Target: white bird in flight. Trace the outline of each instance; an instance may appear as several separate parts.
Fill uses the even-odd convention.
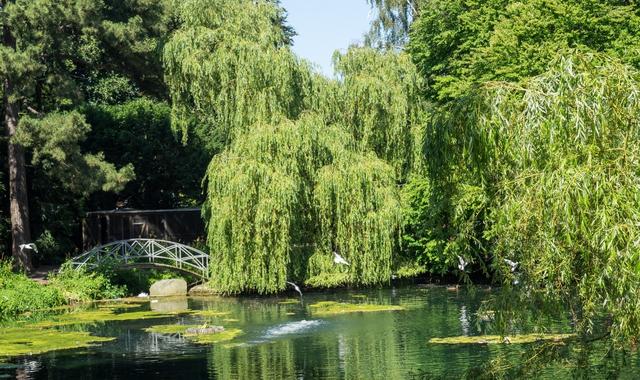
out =
[[[458,268],[461,271],[465,271],[465,269],[468,264],[461,256],[457,256],[459,261]]]
[[[29,249],[34,251],[38,254],[38,250],[36,245],[34,244],[36,243],[29,243],[27,244],[20,244],[19,247],[21,251],[24,251],[24,249]]]
[[[291,285],[294,289],[296,291],[299,293],[301,298],[302,298],[302,294],[301,290],[296,284],[292,282],[286,281],[287,284]]]
[[[334,261],[334,263],[339,264],[341,264],[349,266],[350,264],[340,255],[335,251],[333,251]]]

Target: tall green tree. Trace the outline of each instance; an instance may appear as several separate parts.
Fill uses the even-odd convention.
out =
[[[622,342],[635,342],[640,321],[638,300],[640,291],[638,272],[640,264],[638,224],[640,205],[637,190],[640,180],[638,168],[640,134],[638,130],[640,78],[637,70],[605,55],[587,55],[573,54],[552,64],[549,71],[518,86],[507,83],[490,83],[462,101],[431,126],[432,146],[447,145],[447,150],[433,150],[435,163],[444,171],[458,171],[460,177],[473,178],[486,196],[483,237],[490,243],[488,247],[493,257],[493,269],[506,286],[524,290],[530,299],[547,298],[570,306],[579,331],[589,334],[599,331],[609,332]],[[518,263],[517,271],[504,264],[504,258]]]
[[[258,124],[239,138],[223,153],[214,158],[208,169],[208,197],[207,201],[208,241],[212,254],[213,286],[223,292],[257,291],[261,293],[280,291],[286,287],[286,281],[306,282],[312,285],[365,284],[379,283],[389,279],[400,218],[394,171],[388,164],[371,154],[359,153],[351,136],[340,126],[326,126],[320,117],[310,114],[294,122],[287,121],[277,125]],[[333,263],[333,251],[338,252],[350,262],[349,268],[341,268]]]
[[[413,25],[408,49],[429,87],[429,95],[432,99],[447,100],[467,94],[473,85],[493,80],[505,80],[514,82],[543,73],[552,59],[561,51],[568,49],[577,49],[586,52],[605,52],[637,67],[640,48],[639,28],[640,18],[637,4],[624,0],[568,0],[534,0],[524,1],[502,0],[476,1],[446,0],[422,2],[420,15]]]
[[[67,0],[63,1],[37,0],[2,0],[0,4],[0,20],[4,40],[0,53],[0,77],[3,82],[2,94],[4,101],[2,113],[8,142],[8,173],[10,209],[12,224],[12,253],[18,265],[30,270],[31,262],[28,250],[20,250],[18,246],[32,240],[29,219],[29,200],[26,164],[31,151],[25,156],[25,143],[34,151],[34,164],[66,185],[70,171],[54,170],[43,166],[45,155],[68,165],[79,165],[79,170],[92,168],[98,182],[120,181],[132,175],[129,169],[116,175],[110,174],[112,167],[102,160],[100,154],[86,155],[78,146],[86,135],[87,127],[82,117],[70,111],[85,99],[95,98],[107,99],[146,85],[145,77],[133,68],[146,67],[147,62],[135,63],[137,57],[149,57],[149,52],[159,47],[151,37],[156,27],[153,20],[163,13],[154,11],[162,1],[139,0],[128,2],[122,6],[106,1]],[[118,53],[107,50],[109,41],[117,41],[120,48]],[[118,68],[123,68],[123,61],[131,63],[125,67],[130,71],[117,73]],[[19,139],[15,137],[22,125],[25,131]],[[50,131],[45,128],[55,125],[60,127]],[[117,80],[106,84],[104,78]],[[65,157],[74,157],[76,160],[65,161]],[[54,149],[46,154],[48,148]]]
[[[164,54],[168,83],[173,101],[174,125],[185,134],[204,130],[220,135],[226,149],[212,160],[208,170],[207,202],[208,240],[213,256],[214,287],[224,292],[254,291],[266,293],[283,290],[288,279],[318,286],[379,283],[390,279],[400,220],[400,212],[397,183],[415,165],[417,128],[422,117],[420,93],[421,81],[407,56],[394,53],[383,54],[371,49],[351,49],[347,54],[335,56],[341,79],[331,81],[312,71],[309,65],[295,56],[288,45],[285,31],[275,15],[282,13],[272,2],[193,0],[180,4],[181,27],[167,43]],[[352,263],[349,267],[335,266],[332,252],[338,252]]]

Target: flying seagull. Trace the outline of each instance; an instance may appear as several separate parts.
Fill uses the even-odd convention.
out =
[[[334,260],[333,258],[334,263],[339,264],[341,264],[349,266],[350,264],[339,254],[334,250],[333,252]]]
[[[464,272],[466,267],[468,264],[469,263],[465,261],[465,259],[460,256],[457,256],[459,261],[458,268],[459,270]]]
[[[296,291],[299,293],[301,298],[302,298],[302,293],[300,289],[296,284],[292,282],[286,281],[287,284],[291,285],[294,289]]]
[[[27,249],[35,251],[37,254],[38,252],[38,250],[36,245],[34,244],[36,243],[30,243],[26,244],[20,244],[19,246],[19,250],[20,248],[21,252],[25,250],[23,249]]]
[[[510,271],[513,272],[516,270],[519,263],[508,259],[504,259],[504,262],[510,267]]]

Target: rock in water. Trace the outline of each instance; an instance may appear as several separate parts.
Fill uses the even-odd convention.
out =
[[[217,293],[212,289],[206,285],[197,285],[188,290],[189,295],[194,296],[207,296],[216,295]]]
[[[224,328],[221,326],[212,326],[210,327],[199,327],[189,328],[185,330],[185,333],[188,334],[200,335],[213,334],[224,332]]]
[[[187,296],[187,282],[183,279],[166,279],[158,281],[151,285],[150,290],[150,296],[154,297],[175,296]]]

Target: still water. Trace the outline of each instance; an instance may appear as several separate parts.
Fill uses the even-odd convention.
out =
[[[195,344],[178,334],[157,334],[143,331],[149,326],[163,324],[204,324],[205,318],[191,315],[149,320],[105,322],[80,327],[100,336],[117,337],[115,341],[84,349],[52,352],[44,355],[15,358],[0,364],[0,378],[42,379],[386,379],[530,378],[553,379],[576,378],[640,378],[640,362],[637,354],[608,351],[602,342],[586,346],[575,344],[446,344],[429,344],[430,338],[482,334],[491,322],[477,316],[481,303],[493,294],[490,290],[467,292],[431,286],[412,286],[386,289],[320,292],[305,294],[303,304],[282,304],[283,298],[221,298],[217,297],[176,299],[143,304],[136,310],[153,309],[172,311],[184,309],[229,312],[216,320],[206,319],[207,323],[242,329],[243,334],[230,341],[207,345]],[[321,316],[314,315],[309,305],[321,301],[401,305],[406,310]],[[547,327],[554,332],[570,332],[569,324],[558,320]],[[525,325],[515,327],[521,333],[532,332],[534,327]]]

